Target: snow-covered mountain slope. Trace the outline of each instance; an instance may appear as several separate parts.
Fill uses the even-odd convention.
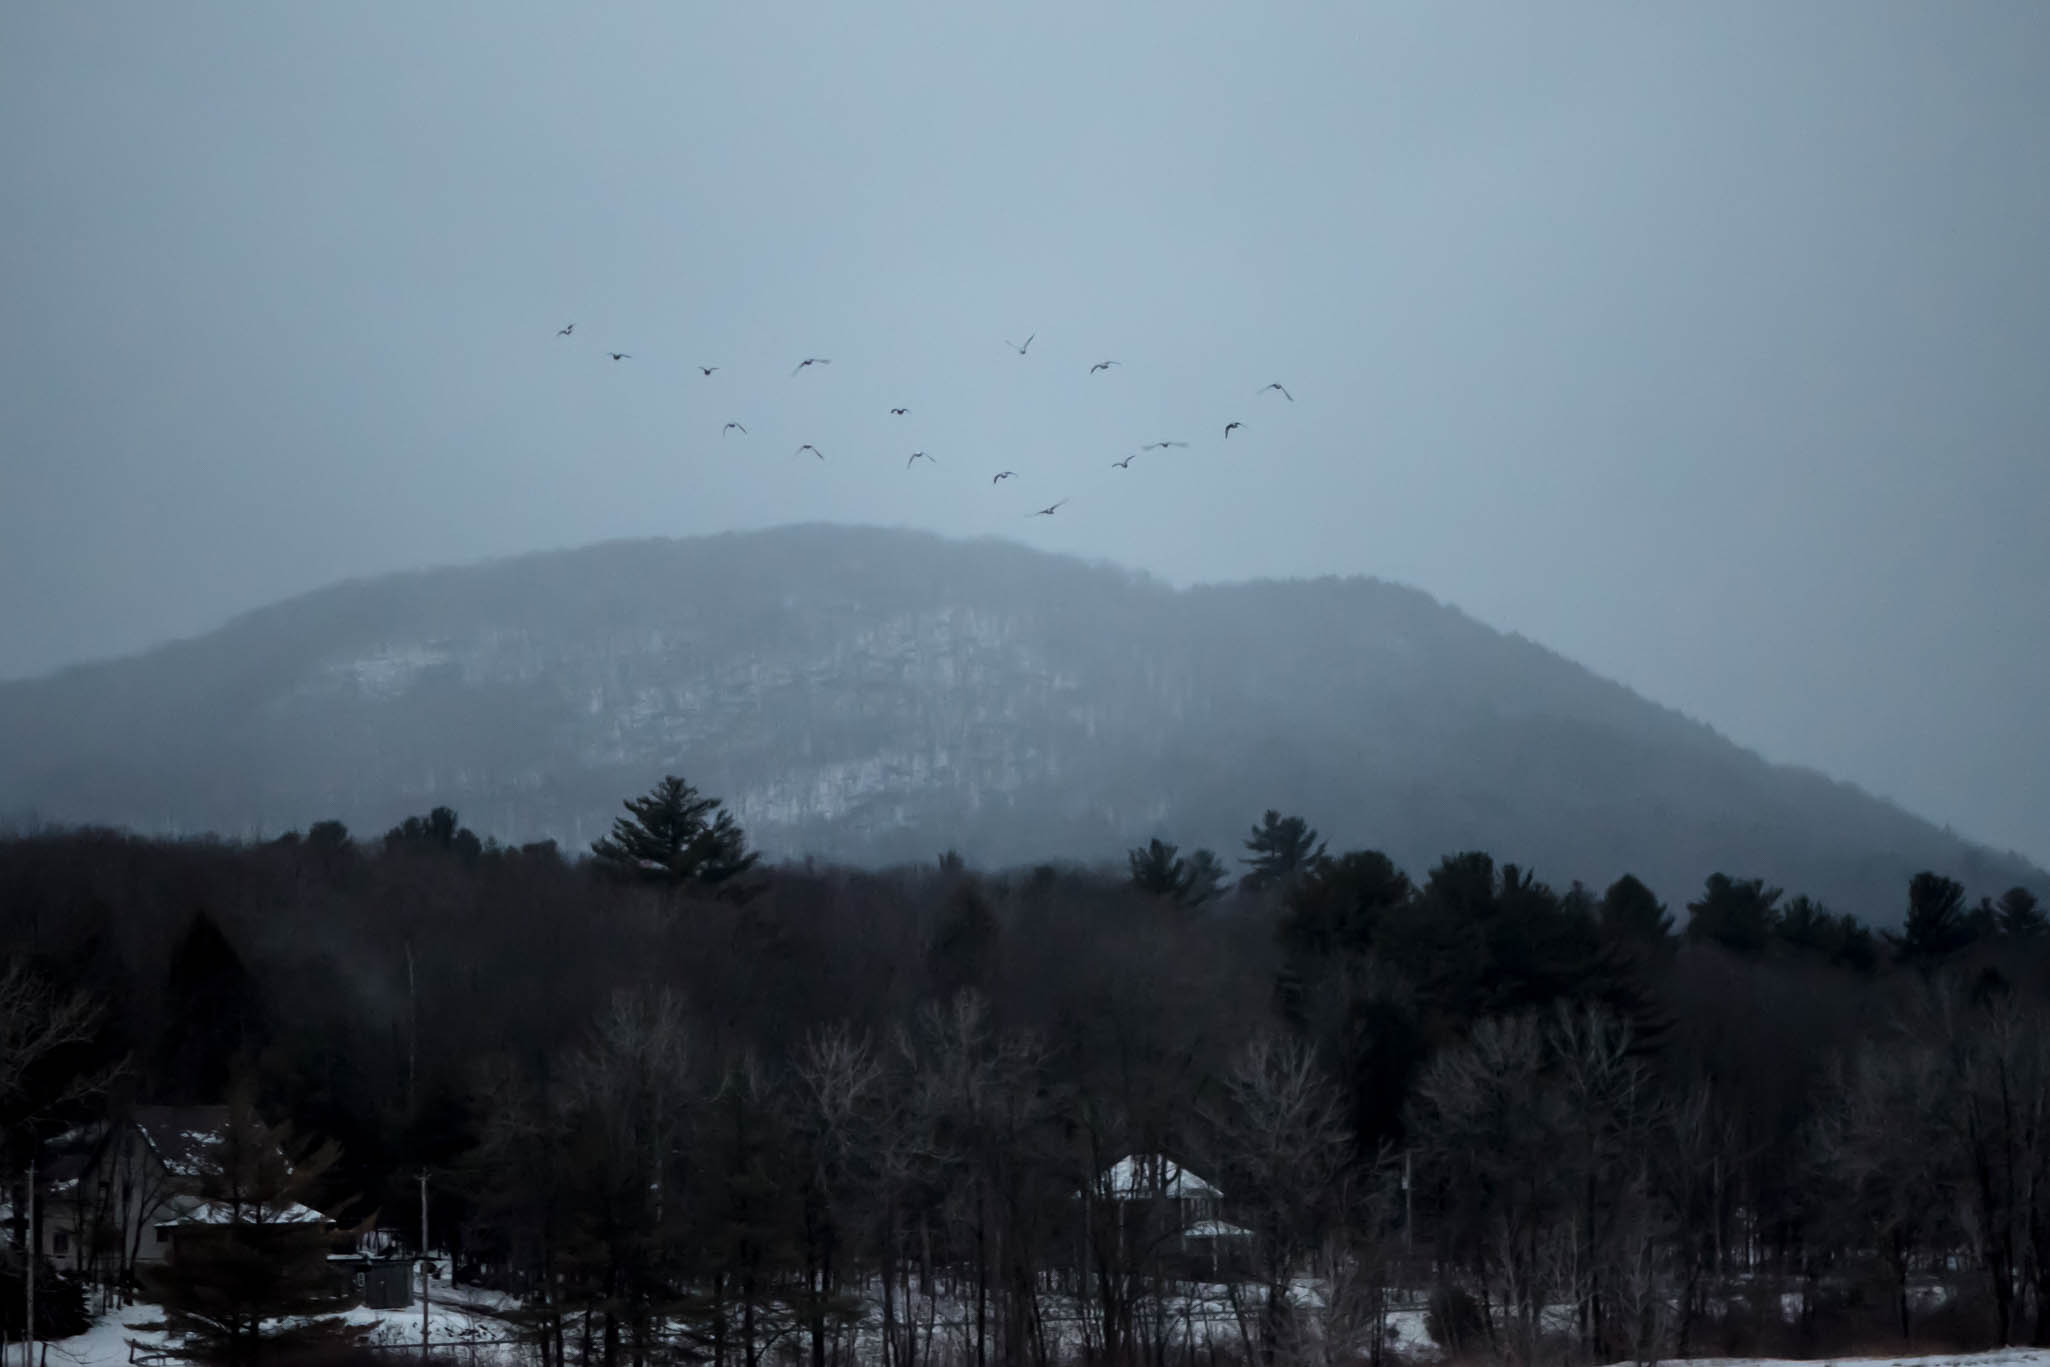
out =
[[[991,541],[963,542],[900,531],[809,526],[688,540],[628,542],[344,584],[251,613],[214,633],[139,656],[0,687],[0,814],[181,832],[272,833],[334,816],[368,832],[443,803],[481,833],[579,846],[603,832],[622,799],[674,771],[729,802],[768,851],[874,861],[927,857],[952,846],[980,862],[1107,858],[1152,834],[1226,850],[1267,806],[1304,812],[1335,845],[1384,847],[1415,874],[1454,849],[1484,848],[1557,884],[1637,873],[1678,904],[1713,870],[1763,878],[1886,922],[1897,919],[1908,875],[1935,866],[1988,893],[2043,876],[1819,775],[1770,766],[1710,731],[1521,639],[1497,633],[1414,590],[1364,578],[1173,589],[1139,575]]]

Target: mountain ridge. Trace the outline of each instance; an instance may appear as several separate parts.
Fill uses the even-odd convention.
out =
[[[2050,881],[2019,857],[1978,847],[1844,781],[1768,761],[1703,724],[1514,633],[1499,632],[1414,587],[1362,576],[1172,586],[1131,568],[1038,551],[1003,539],[812,523],[686,539],[641,538],[342,581],[242,613],[213,632],[0,688],[1,815],[247,835],[336,817],[365,832],[444,802],[482,833],[585,844],[662,772],[679,772],[730,803],[769,853],[889,863],[956,847],[979,863],[1108,858],[1154,834],[1235,854],[1237,839],[1264,807],[1301,811],[1337,845],[1383,847],[1415,875],[1454,849],[1484,848],[1557,884],[1637,872],[1677,908],[1711,871],[1759,877],[1886,923],[1897,919],[1909,873],[1936,866],[1984,894]]]

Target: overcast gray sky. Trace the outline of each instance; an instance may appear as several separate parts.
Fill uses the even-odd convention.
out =
[[[145,646],[336,578],[614,538],[828,519],[998,534],[1189,580],[1360,572],[1406,581],[1697,716],[1771,758],[1814,765],[1988,841],[2050,863],[2050,6],[2012,3],[1328,4],[160,4],[15,0],[0,15],[0,678]],[[1112,471],[1109,462],[1159,438],[1192,443]]]

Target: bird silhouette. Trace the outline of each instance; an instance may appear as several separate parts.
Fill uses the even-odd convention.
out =
[[[729,421],[722,429],[722,438],[727,431],[735,430],[739,430],[743,435],[747,434],[747,429],[741,423]]]
[[[573,332],[574,324],[570,323],[558,331],[556,335],[561,336],[570,336]]]
[[[610,358],[616,362],[625,359],[631,358],[631,354],[625,353],[609,353]]]
[[[708,377],[721,367],[714,366],[706,366],[700,365],[699,368],[704,376]]]
[[[1243,426],[1242,422],[1237,421],[1227,422],[1224,431],[1224,437],[1228,439],[1232,431]]]
[[[1113,467],[1122,469],[1128,468],[1131,462],[1135,459],[1138,453],[1134,453],[1121,460],[1113,463]]]
[[[1014,477],[1015,472],[1007,470],[1000,472],[993,476],[992,483],[994,484],[1007,478]]]
[[[793,377],[804,369],[817,364],[831,364],[830,359],[824,358],[808,357],[801,361],[792,371]]]
[[[907,461],[907,468],[920,459],[925,459],[929,462],[936,463],[933,458],[923,451],[916,451],[911,454]]]
[[[1056,510],[1069,500],[1064,498],[1051,505],[1029,515],[1032,516],[1052,516]]]
[[[901,407],[894,407],[889,410],[890,414],[894,416],[903,416],[908,414],[908,409]]]
[[[1262,387],[1259,392],[1265,392],[1269,390],[1273,390],[1281,392],[1290,402],[1293,402],[1292,395],[1280,382],[1274,382]]]
[[[1092,365],[1089,373],[1093,374],[1120,365],[1120,362],[1113,360],[1107,360]]]
[[[1182,441],[1159,441],[1145,445],[1142,450],[1163,449],[1173,447],[1186,447],[1189,443]]]
[[[1023,344],[1010,343],[1006,338],[1006,344],[1021,355],[1025,355],[1029,347],[1036,336],[1036,332],[1028,336]]]
[[[820,461],[824,459],[823,453],[810,443],[799,446],[794,454],[799,454],[809,451],[815,455]]]

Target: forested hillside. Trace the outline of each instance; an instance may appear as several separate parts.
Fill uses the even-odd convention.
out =
[[[962,542],[906,532],[813,526],[681,541],[632,542],[343,585],[253,613],[204,638],[0,689],[0,820],[105,823],[164,833],[270,834],[330,818],[373,830],[435,805],[454,805],[479,832],[511,843],[551,837],[578,849],[605,830],[620,794],[676,769],[723,795],[765,851],[870,865],[927,858],[950,846],[982,865],[1109,858],[1156,834],[1217,846],[1233,839],[1249,802],[1305,812],[1339,842],[1381,848],[1413,869],[1452,849],[1489,848],[1560,885],[1636,872],[1662,888],[1692,887],[1716,869],[1739,868],[1885,925],[1898,919],[1898,889],[1915,870],[1941,866],[1980,896],[2023,882],[2050,896],[2046,876],[1841,784],[1761,758],[1527,641],[1495,632],[1415,590],[1365,578],[1173,588],[1141,576],[993,541]]]

